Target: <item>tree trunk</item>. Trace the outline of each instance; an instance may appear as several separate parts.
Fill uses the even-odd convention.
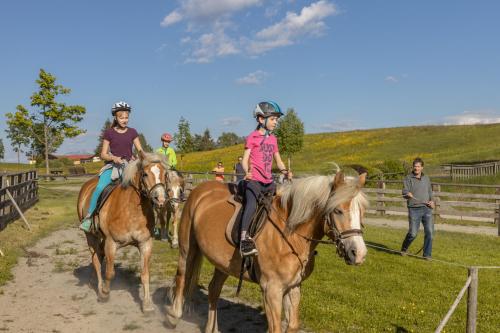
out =
[[[44,125],[44,141],[45,155],[46,173],[47,175],[50,173],[49,164],[49,156],[48,137],[48,130],[47,125]]]
[[[17,150],[17,154],[18,166],[19,168],[20,162],[20,146],[18,146]]]

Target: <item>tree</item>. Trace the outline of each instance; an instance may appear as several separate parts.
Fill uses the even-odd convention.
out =
[[[15,114],[7,113],[9,129],[12,126],[17,126],[16,119],[26,125],[31,144],[31,146],[36,148],[37,144],[42,146],[44,153],[46,170],[47,174],[50,172],[48,154],[54,150],[67,138],[75,137],[85,132],[85,130],[79,128],[75,125],[82,120],[86,111],[85,107],[78,105],[66,105],[66,103],[56,101],[56,97],[70,94],[71,90],[61,85],[56,84],[56,77],[40,68],[39,77],[36,82],[39,86],[39,91],[33,93],[31,97],[31,105],[33,109],[29,111],[22,105],[17,105],[17,110]]]
[[[99,136],[97,148],[96,146],[94,153],[96,156],[100,156],[102,149],[103,141],[104,137],[104,133],[107,129],[111,128],[112,122],[110,121],[112,120],[106,119],[104,124],[101,130],[101,132]]]
[[[28,123],[22,113],[23,112],[17,112],[13,114],[7,113],[7,119],[8,128],[6,129],[7,135],[10,141],[14,151],[17,153],[18,165],[20,162],[20,154],[23,150],[22,151],[21,147],[26,147],[30,144],[29,135]]]
[[[143,151],[148,152],[153,152],[153,148],[149,145],[146,139],[142,133],[139,133],[139,140],[141,144]]]
[[[193,142],[193,138],[190,131],[190,123],[185,119],[181,116],[178,126],[178,131],[174,135],[174,140],[177,148],[181,156],[194,150]]]
[[[0,139],[0,160],[3,159],[4,159],[4,146],[3,141],[4,140]]]
[[[211,150],[215,148],[215,143],[211,136],[209,129],[205,129],[205,130],[202,135],[195,134],[194,143],[195,151],[206,151]]]
[[[297,114],[293,108],[287,110],[285,115],[279,122],[274,134],[278,137],[278,141],[280,153],[288,158],[288,168],[291,169],[291,156],[301,150],[303,146],[304,129],[304,125],[302,121],[298,118]]]
[[[218,148],[222,148],[231,146],[243,143],[245,139],[243,139],[233,132],[223,132],[219,137],[217,140],[217,146]]]

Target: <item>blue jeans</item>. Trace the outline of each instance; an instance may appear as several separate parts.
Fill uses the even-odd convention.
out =
[[[409,225],[409,230],[403,242],[401,250],[403,251],[407,251],[410,245],[416,237],[420,226],[420,222],[422,222],[424,229],[425,234],[424,238],[423,257],[431,257],[432,253],[432,242],[434,230],[433,218],[432,213],[432,209],[426,206],[422,207],[408,207]]]
[[[257,207],[258,201],[261,195],[267,193],[275,194],[276,189],[276,185],[273,183],[265,184],[254,180],[250,180],[246,182],[245,193],[245,201],[244,208],[241,225],[241,231],[246,233],[250,227],[255,212]]]
[[[92,195],[88,211],[88,215],[86,216],[90,216],[93,213],[96,208],[98,199],[103,190],[107,185],[111,183],[112,168],[111,168],[101,172],[103,173],[99,176],[99,180],[95,189]]]

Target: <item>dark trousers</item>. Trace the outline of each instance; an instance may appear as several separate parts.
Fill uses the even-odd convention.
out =
[[[247,232],[250,227],[251,222],[256,209],[258,200],[260,196],[269,193],[272,195],[274,195],[276,187],[274,183],[267,184],[252,180],[246,181],[245,192],[245,202],[243,214],[242,219],[241,231]]]
[[[420,223],[422,223],[424,227],[424,238],[423,257],[431,257],[432,253],[432,243],[434,228],[432,212],[432,209],[426,206],[422,207],[408,208],[409,216],[409,230],[402,245],[402,251],[406,251],[410,245],[416,237],[419,229]]]

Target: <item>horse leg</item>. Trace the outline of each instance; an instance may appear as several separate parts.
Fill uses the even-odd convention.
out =
[[[262,286],[264,302],[265,306],[265,310],[268,323],[268,333],[281,333],[281,316],[283,296],[283,290],[280,284],[274,283],[268,283],[264,286]]]
[[[160,239],[161,241],[165,241],[168,240],[168,218],[166,221],[166,217],[164,211],[162,211],[159,218],[160,220]],[[168,212],[168,208],[164,208],[166,212],[167,210]]]
[[[283,299],[284,303],[285,318],[287,326],[286,331],[288,333],[294,333],[298,332],[300,323],[299,316],[299,306],[301,294],[300,284],[290,289],[285,295]]]
[[[150,279],[149,276],[149,261],[151,256],[152,248],[152,239],[148,237],[148,240],[139,244],[139,249],[141,257],[141,262],[142,266],[141,273],[141,281],[143,286],[144,296],[142,309],[144,313],[154,312],[154,309],[150,293],[149,284]]]
[[[110,288],[110,284],[115,275],[114,266],[114,261],[117,247],[115,242],[111,238],[107,238],[105,241],[104,248],[106,260],[105,282],[103,288],[103,293],[104,299],[102,300],[106,300],[109,298]]]
[[[106,298],[102,291],[103,289],[103,283],[101,269],[101,265],[103,258],[103,250],[100,243],[93,235],[87,234],[87,241],[91,255],[91,259],[96,273],[97,279],[97,288],[98,296],[99,300],[105,300]]]
[[[163,217],[165,218],[164,223],[166,239],[171,240],[169,233],[170,225],[171,209],[169,205],[166,209],[166,215]],[[170,204],[171,203],[167,204],[170,205]]]
[[[184,301],[185,298],[189,299],[196,288],[198,279],[200,272],[203,256],[194,238],[191,238],[180,246],[177,272],[175,277],[174,284],[170,290],[170,298],[173,303],[166,308],[166,317],[167,325],[173,328],[176,326],[182,316]]]
[[[226,279],[227,279],[228,275],[217,269],[215,269],[214,274],[208,288],[208,297],[209,305],[208,320],[205,329],[205,333],[218,333],[217,312],[217,302],[221,292],[223,286]]]
[[[173,214],[173,218],[172,223],[173,229],[172,248],[177,248],[178,246],[178,213],[179,209],[178,204],[174,204],[173,209],[174,207]]]

